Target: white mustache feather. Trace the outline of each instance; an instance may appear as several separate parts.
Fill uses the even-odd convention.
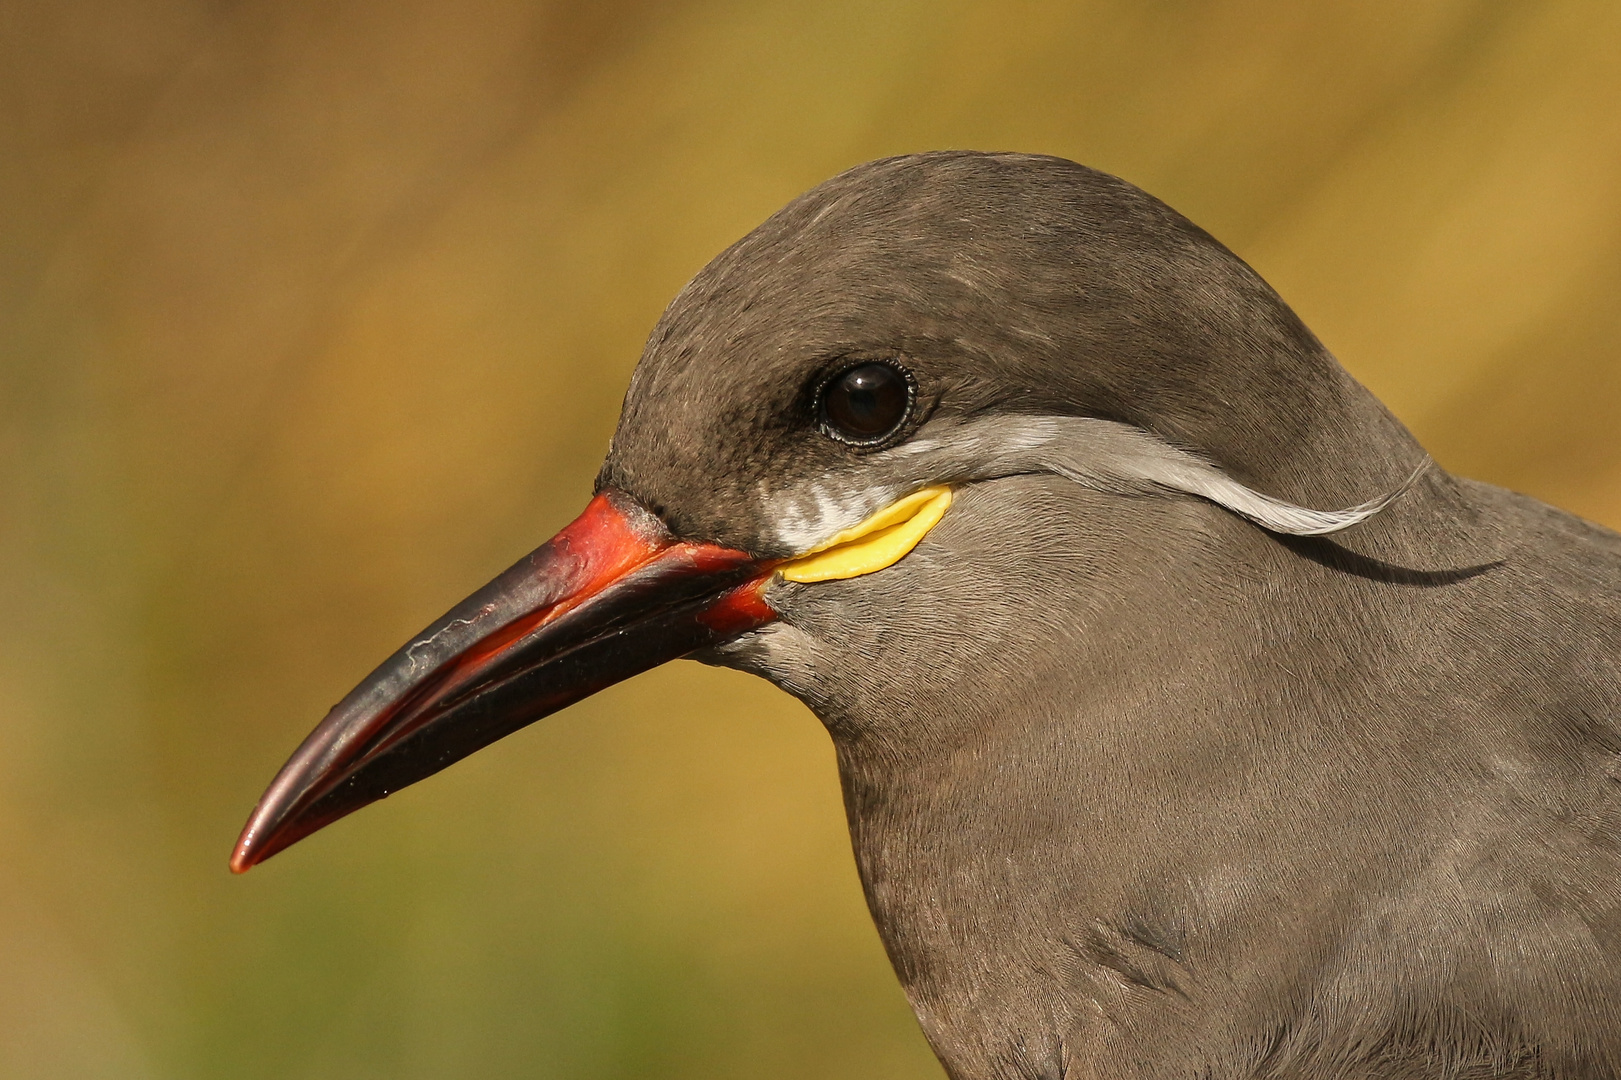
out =
[[[853,491],[832,480],[817,481],[809,490],[762,491],[777,525],[778,538],[793,551],[805,550],[915,490],[938,483],[959,484],[1037,473],[1053,474],[1098,490],[1135,493],[1176,492],[1208,500],[1274,534],[1317,537],[1342,531],[1376,516],[1412,488],[1434,462],[1426,455],[1398,487],[1350,507],[1326,510],[1304,507],[1255,490],[1230,477],[1219,466],[1194,453],[1178,449],[1148,431],[1125,424],[1087,417],[997,415],[964,420],[936,420],[924,426],[911,440],[869,457],[848,479]]]
[[[1336,533],[1373,517],[1410,490],[1433,463],[1427,455],[1398,487],[1354,506],[1331,510],[1311,509],[1259,492],[1230,477],[1213,462],[1173,446],[1146,430],[1115,422],[1085,417],[1041,416],[1024,418],[1001,416],[928,425],[921,437],[877,456],[926,462],[933,482],[983,480],[1044,471],[1102,490],[1160,488],[1196,496],[1221,506],[1271,532],[1301,537]]]

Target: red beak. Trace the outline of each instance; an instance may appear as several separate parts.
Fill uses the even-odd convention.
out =
[[[440,770],[502,737],[625,678],[772,621],[778,616],[760,596],[774,566],[736,550],[675,540],[657,519],[624,494],[609,490],[595,496],[582,515],[553,538],[439,619],[375,670],[334,708],[281,769],[250,817],[231,857],[231,870],[241,873],[298,840],[361,807]]]

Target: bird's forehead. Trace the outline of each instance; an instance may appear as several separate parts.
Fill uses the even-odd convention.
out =
[[[800,540],[851,524],[848,507],[861,503],[861,458],[819,432],[815,423],[814,392],[824,369],[861,348],[855,339],[826,337],[784,345],[737,338],[703,343],[719,354],[673,358],[681,362],[644,366],[628,396],[601,481],[628,492],[665,520],[675,533],[761,553],[786,554],[805,546]]]

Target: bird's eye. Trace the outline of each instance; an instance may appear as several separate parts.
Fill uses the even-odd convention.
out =
[[[913,384],[907,373],[895,364],[871,361],[849,369],[833,377],[823,388],[820,403],[820,420],[825,432],[840,440],[860,444],[878,443],[894,433],[906,419],[914,398]]]

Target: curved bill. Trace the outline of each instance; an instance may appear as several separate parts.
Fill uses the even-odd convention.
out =
[[[442,617],[382,664],[329,713],[277,775],[253,812],[233,852],[230,868],[239,873],[350,812],[439,771],[491,742],[627,677],[772,621],[778,616],[760,596],[774,566],[737,550],[675,540],[657,519],[624,494],[609,490],[597,495],[574,523]]]

